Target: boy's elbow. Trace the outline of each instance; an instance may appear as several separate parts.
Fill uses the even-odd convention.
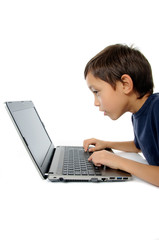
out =
[[[159,166],[155,166],[154,169],[155,167],[154,177],[152,183],[154,185],[157,187],[159,187]]]
[[[151,184],[155,185],[153,186],[159,187],[159,181]]]
[[[136,142],[132,141],[132,146],[133,152],[138,153],[142,152],[141,151],[141,149],[137,148],[135,143]]]
[[[141,150],[137,148],[135,149],[135,153],[141,153]]]

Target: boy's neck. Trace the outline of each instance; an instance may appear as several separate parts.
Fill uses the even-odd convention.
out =
[[[130,112],[135,113],[139,111],[139,110],[144,104],[150,95],[148,94],[145,95],[140,99],[137,98],[137,96],[133,98],[132,103],[130,108]]]

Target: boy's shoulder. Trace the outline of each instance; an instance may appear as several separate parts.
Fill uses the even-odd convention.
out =
[[[149,96],[151,97],[155,100],[159,100],[159,91],[158,93],[154,93],[151,95]]]
[[[139,118],[141,122],[142,118],[144,122],[146,118],[150,118],[157,115],[159,116],[159,93],[155,93],[151,95],[150,95],[144,104],[139,110],[138,112],[137,112],[132,115],[132,120],[138,119],[139,121]]]
[[[149,101],[149,111],[147,111],[147,114],[150,115],[149,117],[154,120],[158,122],[159,118],[159,93],[154,93],[156,94],[152,94],[149,98],[150,98]]]
[[[159,109],[159,93],[154,93],[156,94],[152,94],[149,98],[150,98],[149,101],[150,99],[150,104],[152,108],[152,109],[156,110]]]

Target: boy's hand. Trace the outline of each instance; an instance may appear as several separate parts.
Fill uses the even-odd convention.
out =
[[[89,146],[90,145],[94,145],[94,147],[89,148],[89,153],[90,152],[98,151],[106,148],[107,146],[105,141],[100,140],[93,138],[91,139],[84,140],[83,145],[85,151],[87,151]]]
[[[104,150],[100,151],[98,151],[93,153],[88,159],[88,161],[92,161],[93,162],[95,166],[99,166],[104,165],[114,169],[119,169],[119,167],[120,157],[108,151]]]

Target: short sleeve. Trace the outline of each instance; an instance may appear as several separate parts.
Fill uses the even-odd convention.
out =
[[[140,149],[140,146],[137,140],[135,133],[135,129],[134,128],[135,128],[134,124],[133,115],[132,116],[132,122],[134,131],[134,141],[136,148]]]
[[[151,121],[153,126],[154,134],[154,135],[156,139],[158,144],[158,149],[159,147],[159,101],[156,101],[153,106],[152,113],[152,119]]]
[[[134,141],[136,148],[140,149],[139,143],[138,142],[136,136],[134,137]]]

